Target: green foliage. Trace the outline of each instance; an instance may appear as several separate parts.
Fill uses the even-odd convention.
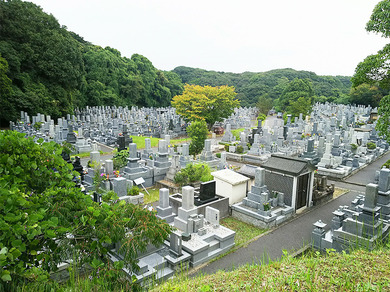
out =
[[[205,121],[193,121],[187,128],[187,132],[188,136],[192,139],[190,146],[189,144],[189,151],[190,155],[194,155],[198,154],[203,150],[204,146],[204,142],[207,137],[208,133],[208,131],[207,126]]]
[[[389,169],[390,169],[390,159],[386,161],[382,166],[382,168],[385,167]]]
[[[372,142],[367,142],[367,145],[366,145],[369,150],[373,150],[376,149],[376,144]]]
[[[283,91],[280,97],[276,102],[276,111],[288,111],[289,113],[293,113],[293,111],[296,111],[298,99],[300,99],[300,102],[304,101],[306,105],[311,103],[311,99],[314,95],[314,92],[311,81],[308,79],[300,79],[296,78],[289,83]]]
[[[267,114],[260,113],[257,118],[258,122],[261,122],[265,120],[267,116]]]
[[[363,83],[351,89],[350,96],[349,101],[350,99],[350,103],[358,105],[363,105],[367,106],[370,105],[373,107],[377,107],[382,97],[384,96],[385,92],[377,87],[377,86],[370,85],[365,83]]]
[[[132,186],[128,191],[128,195],[131,196],[135,196],[139,195],[140,191],[138,186]]]
[[[223,86],[218,86],[218,87],[191,85],[186,84],[183,94],[174,97],[172,101],[172,106],[176,108],[176,112],[182,116],[188,121],[192,121],[201,120],[205,121],[210,129],[216,121],[221,121],[225,118],[227,118],[234,112],[234,108],[238,107],[240,103],[235,98],[236,94],[233,87]]]
[[[366,30],[369,32],[374,32],[378,34],[382,34],[382,37],[390,37],[390,27],[389,14],[388,14],[390,10],[390,1],[386,0],[379,2],[374,9],[371,16],[369,21],[366,26]]]
[[[221,158],[221,153],[216,153],[216,157],[219,158]]]
[[[184,168],[182,169],[175,175],[174,180],[175,183],[181,186],[189,185],[195,182],[199,182],[200,181],[204,182],[212,180],[213,178],[211,174],[211,170],[209,166],[206,164],[189,164]]]
[[[140,252],[145,251],[148,244],[161,244],[168,236],[171,229],[165,222],[158,220],[153,213],[136,206],[122,202],[104,203],[100,205],[92,201],[89,195],[84,195],[72,180],[78,174],[72,170],[73,166],[65,162],[61,157],[62,147],[53,142],[43,143],[42,139],[35,143],[32,138],[25,138],[23,134],[12,131],[1,131],[0,136],[0,256],[1,278],[0,283],[7,291],[11,286],[24,281],[44,282],[49,281],[48,273],[57,270],[57,264],[68,260],[75,254],[80,265],[87,264],[93,266],[98,260],[99,266],[110,268],[107,255],[109,243],[122,242],[121,250],[128,269],[137,270],[136,255]]]
[[[83,107],[87,105],[107,105],[168,106],[172,97],[182,92],[183,88],[180,77],[174,72],[163,72],[156,69],[148,59],[140,55],[136,54],[129,58],[122,57],[119,51],[109,47],[103,48],[93,45],[74,33],[70,32],[51,15],[44,13],[40,7],[32,3],[15,0],[9,1],[0,1],[0,78],[1,82],[0,93],[5,111],[0,113],[0,122],[6,124],[11,120],[17,120],[20,109],[32,115],[38,112],[49,114],[54,118],[63,116],[67,113],[71,113],[75,107]]]
[[[1,57],[1,51],[0,54],[0,94],[1,98],[0,117],[0,124],[2,119],[7,120],[11,120],[9,119],[14,113],[15,115],[15,110],[14,106],[11,101],[12,94],[13,92],[12,87],[12,83],[11,79],[7,76],[8,70],[8,63],[5,59]]]
[[[365,83],[378,86],[380,88],[388,90],[390,89],[389,63],[390,55],[390,44],[386,44],[384,48],[373,55],[370,55],[357,65],[354,76],[351,78],[353,88]],[[384,37],[390,37],[390,22],[388,17],[390,10],[390,1],[385,0],[378,3],[373,11],[369,21],[366,26],[366,31],[373,32],[380,34]]]
[[[287,108],[287,113],[292,114],[293,117],[299,116],[300,113],[304,114],[302,115],[304,116],[308,114],[310,112],[311,108],[311,99],[309,98],[300,97],[295,101],[291,101],[290,100],[289,105]]]
[[[238,154],[242,154],[244,149],[243,148],[241,145],[237,145],[236,151]]]
[[[266,98],[271,98],[273,101],[281,96],[288,83],[296,78],[301,79],[310,79],[313,87],[315,96],[322,96],[326,99],[330,99],[330,101],[335,101],[343,97],[349,93],[351,85],[350,77],[342,76],[319,76],[312,72],[304,71],[298,71],[291,69],[279,69],[261,73],[246,72],[239,74],[233,73],[209,71],[181,66],[172,70],[179,75],[184,83],[203,86],[207,85],[212,86],[219,86],[223,85],[234,86],[237,93],[237,97],[240,101],[241,106],[256,106],[259,100],[259,95]]]
[[[273,106],[273,102],[272,98],[267,97],[268,95],[269,94],[264,94],[266,95],[263,95],[258,98],[258,103],[257,101],[256,106],[259,110],[260,114],[265,115],[267,115],[270,110],[271,110]]]
[[[42,122],[36,122],[33,126],[35,130],[38,130],[36,131],[40,130],[41,126],[42,126]]]
[[[376,125],[376,129],[380,135],[384,137],[387,141],[388,142],[390,142],[390,137],[389,133],[390,125],[390,95],[387,95],[382,98],[380,102],[378,111],[379,117]]]
[[[359,146],[353,143],[351,144],[349,145],[351,145],[351,149],[354,150],[356,150],[358,147]]]
[[[121,168],[126,166],[127,164],[127,159],[129,156],[129,151],[128,149],[124,149],[114,154],[113,159],[113,166],[115,170],[119,170]]]

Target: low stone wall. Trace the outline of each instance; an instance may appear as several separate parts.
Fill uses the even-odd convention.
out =
[[[205,216],[205,211],[206,207],[211,207],[216,209],[220,211],[220,218],[224,218],[229,216],[229,198],[216,195],[217,198],[218,196],[218,200],[214,201],[208,203],[203,205],[197,206],[198,214],[201,214]],[[178,208],[182,206],[182,199],[181,194],[177,193],[169,197],[169,202],[173,209],[173,213],[178,214]]]

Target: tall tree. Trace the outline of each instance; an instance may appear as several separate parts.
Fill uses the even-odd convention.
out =
[[[270,110],[271,110],[273,106],[273,102],[272,98],[270,98],[269,99],[268,94],[266,94],[259,97],[256,106],[259,110],[259,112],[265,115],[267,115]]]
[[[389,92],[390,88],[390,44],[388,44],[376,54],[368,56],[364,61],[360,62],[355,70],[355,73],[352,79],[353,88],[365,83],[375,85],[376,85],[380,88]],[[367,31],[379,34],[386,38],[390,37],[390,0],[383,0],[377,4],[366,26]],[[384,96],[379,103],[379,112],[380,118],[378,119],[376,128],[380,134],[387,138],[390,142],[389,128],[390,106],[389,108],[390,100],[389,95]]]
[[[236,95],[234,87],[224,86],[219,86],[215,87],[207,86],[190,85],[186,84],[183,94],[174,97],[172,101],[172,106],[176,108],[176,112],[182,116],[188,121],[192,121],[201,120],[205,121],[210,129],[214,124],[214,123],[230,116],[234,112],[234,108],[238,107],[240,103],[235,97]]]
[[[203,120],[199,120],[201,121],[194,121],[188,126],[186,132],[187,130],[188,135],[191,139],[191,143],[189,147],[189,153],[194,156],[198,154],[203,150],[204,146],[204,142],[207,137],[208,133],[207,125],[205,121]]]
[[[379,104],[379,102],[383,96],[383,90],[381,90],[376,86],[364,83],[358,86],[351,89],[350,96],[350,103],[359,105],[363,105],[367,106],[370,105],[373,107],[377,107]]]
[[[0,55],[0,101],[1,105],[0,110],[0,119],[4,121],[3,122],[4,124],[12,118],[15,113],[15,109],[12,102],[11,97],[12,99],[12,83],[11,79],[7,76],[8,68],[8,63],[5,59],[1,57],[1,53]]]
[[[280,97],[276,102],[276,109],[279,111],[286,111],[292,102],[296,102],[301,97],[307,100],[311,100],[314,95],[314,92],[311,81],[308,79],[300,79],[296,78],[288,84],[282,93]]]

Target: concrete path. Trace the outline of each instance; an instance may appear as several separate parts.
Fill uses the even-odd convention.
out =
[[[283,249],[291,253],[302,248],[311,242],[311,233],[313,229],[313,225],[317,220],[321,220],[330,226],[333,215],[332,212],[342,205],[350,205],[351,201],[359,194],[364,193],[365,187],[360,184],[372,182],[374,177],[371,173],[381,168],[381,165],[390,158],[390,151],[382,157],[353,175],[344,182],[333,182],[338,187],[350,190],[349,192],[323,205],[311,209],[301,214],[295,215],[293,219],[261,236],[261,237],[251,243],[246,247],[241,248],[230,254],[218,260],[201,267],[196,270],[191,276],[202,274],[210,274],[222,270],[228,271],[243,265],[250,264],[257,264],[266,263],[270,260],[277,260],[281,258],[283,254]]]

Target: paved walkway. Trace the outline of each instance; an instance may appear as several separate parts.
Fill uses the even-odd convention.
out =
[[[333,215],[332,212],[342,205],[350,205],[351,201],[360,193],[364,193],[365,187],[355,183],[358,182],[364,183],[372,182],[374,177],[371,173],[375,174],[375,170],[379,170],[382,164],[390,158],[390,152],[379,159],[347,179],[347,182],[334,182],[337,187],[349,189],[349,192],[323,205],[316,207],[301,214],[297,215],[290,221],[270,231],[251,243],[246,247],[241,248],[232,253],[227,255],[220,259],[199,268],[193,275],[214,273],[220,270],[228,271],[243,265],[255,263],[267,263],[269,259],[274,260],[280,259],[283,254],[283,250],[290,252],[296,251],[302,248],[311,242],[311,233],[313,229],[313,223],[320,219],[330,226]]]

